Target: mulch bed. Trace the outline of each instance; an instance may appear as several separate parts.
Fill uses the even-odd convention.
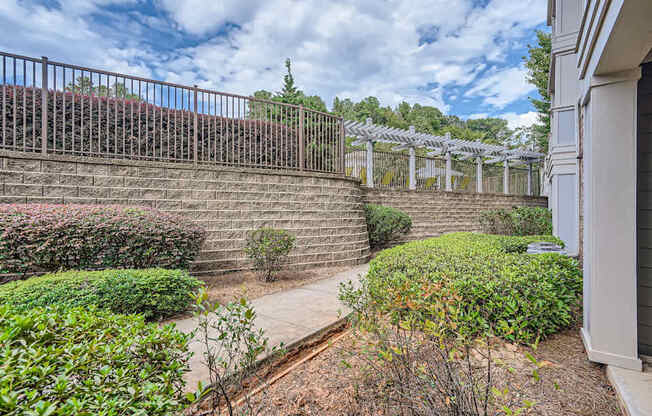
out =
[[[578,328],[573,328],[555,335],[540,343],[536,351],[520,346],[504,343],[502,350],[507,353],[507,364],[522,371],[511,381],[512,385],[519,388],[519,395],[536,402],[535,407],[523,413],[530,415],[551,415],[613,416],[622,414],[617,398],[605,375],[604,366],[589,362],[583,347]],[[322,353],[301,365],[272,385],[264,394],[260,394],[254,399],[261,407],[260,415],[381,415],[386,414],[377,409],[371,412],[366,404],[378,394],[378,387],[369,383],[368,378],[361,377],[360,370],[354,365],[350,368],[342,364],[344,359],[350,362],[350,352],[358,347],[353,332],[349,332]],[[524,356],[525,351],[531,352],[539,362],[547,362],[539,371],[543,380],[538,383],[531,382],[529,363]]]

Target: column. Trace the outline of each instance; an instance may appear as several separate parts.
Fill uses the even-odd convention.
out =
[[[373,171],[374,168],[373,163],[373,151],[374,143],[369,136],[366,143],[366,171],[367,187],[374,188]],[[367,126],[372,124],[372,119],[367,117],[366,122]]]
[[[451,152],[446,152],[446,159],[445,190],[448,191],[452,191],[452,157]]]
[[[505,159],[504,164],[504,180],[503,182],[504,194],[509,194],[509,161]]]
[[[479,194],[483,192],[483,164],[482,157],[477,157],[476,160],[476,177],[477,179],[476,190]]]
[[[412,145],[409,149],[409,190],[416,190],[416,153],[415,149]],[[410,133],[415,134],[415,127],[410,125],[409,129]]]
[[[582,336],[590,360],[638,370],[642,368],[637,345],[637,188],[637,81],[641,71],[633,71],[621,78],[617,76],[593,77],[589,105],[589,135],[586,139],[584,167],[590,174],[585,176],[585,227],[588,237],[584,242],[584,264],[585,296],[588,312],[583,323]]]
[[[374,187],[373,170],[374,169],[373,162],[373,153],[374,143],[371,139],[366,142],[367,151],[366,154],[366,170],[367,186],[372,188]]]
[[[532,170],[532,162],[531,162],[529,163],[528,164],[528,168],[527,187],[527,194],[528,196],[532,196],[532,179],[533,174]]]

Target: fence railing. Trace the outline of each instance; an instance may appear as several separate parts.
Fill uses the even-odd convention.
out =
[[[378,188],[409,189],[409,155],[392,152],[373,151],[373,187]],[[438,158],[415,156],[416,189],[429,190],[446,190],[446,161],[442,158]],[[467,160],[453,160],[451,164],[450,181],[452,190],[460,192],[477,192],[477,166],[475,162]],[[485,163],[482,167],[482,191],[486,193],[504,193],[504,169],[502,164],[490,165]],[[345,175],[352,177],[359,178],[363,184],[367,185],[367,153],[363,150],[354,150],[346,153],[345,158]],[[509,171],[509,194],[522,195],[528,195],[528,169],[511,167]],[[539,195],[539,171],[536,167],[533,171],[532,186],[532,195]]]
[[[2,84],[0,149],[48,154],[62,154],[110,158],[214,164],[247,167],[300,170],[335,173],[344,173],[344,131],[342,118],[299,106],[148,79],[57,62],[0,52]]]

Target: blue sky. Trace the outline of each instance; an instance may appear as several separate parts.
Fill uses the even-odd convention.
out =
[[[321,95],[330,107],[334,97],[360,99],[370,95],[377,96],[383,105],[395,105],[402,101],[436,106],[446,113],[465,117],[497,116],[507,118],[512,127],[531,124],[537,118],[527,98],[537,94],[526,81],[522,60],[528,43],[535,43],[534,29],[545,27],[546,2],[542,0],[416,0],[394,1],[368,0],[345,1],[329,0],[184,0],[1,0],[0,5],[0,50],[31,56],[47,55],[51,59],[140,76],[248,95],[259,89],[278,90],[281,86],[285,57],[292,58],[296,82],[306,93]]]

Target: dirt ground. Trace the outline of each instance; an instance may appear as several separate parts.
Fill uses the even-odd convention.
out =
[[[505,343],[501,348],[508,364],[517,369],[524,369],[512,382],[512,387],[519,390],[519,396],[534,401],[535,406],[521,414],[549,416],[616,416],[622,414],[615,393],[607,380],[603,366],[588,362],[577,327],[555,335],[541,343],[536,351],[523,347]],[[384,415],[383,411],[370,412],[363,402],[383,394],[382,388],[369,384],[360,377],[359,368],[343,365],[344,359],[350,364],[349,352],[360,344],[354,344],[354,334],[350,331],[323,352],[300,366],[273,384],[265,394],[258,395],[254,401],[263,407],[259,415]],[[525,351],[530,352],[545,366],[540,369],[541,382],[532,382],[529,366],[533,366],[524,356]]]
[[[201,278],[206,284],[206,289],[211,302],[227,303],[244,297],[251,300],[270,294],[302,286],[312,282],[331,277],[340,272],[346,271],[350,267],[343,267],[322,268],[297,271],[283,271],[279,272],[275,281],[271,282],[261,282],[253,271],[244,271],[212,276],[203,277]]]

